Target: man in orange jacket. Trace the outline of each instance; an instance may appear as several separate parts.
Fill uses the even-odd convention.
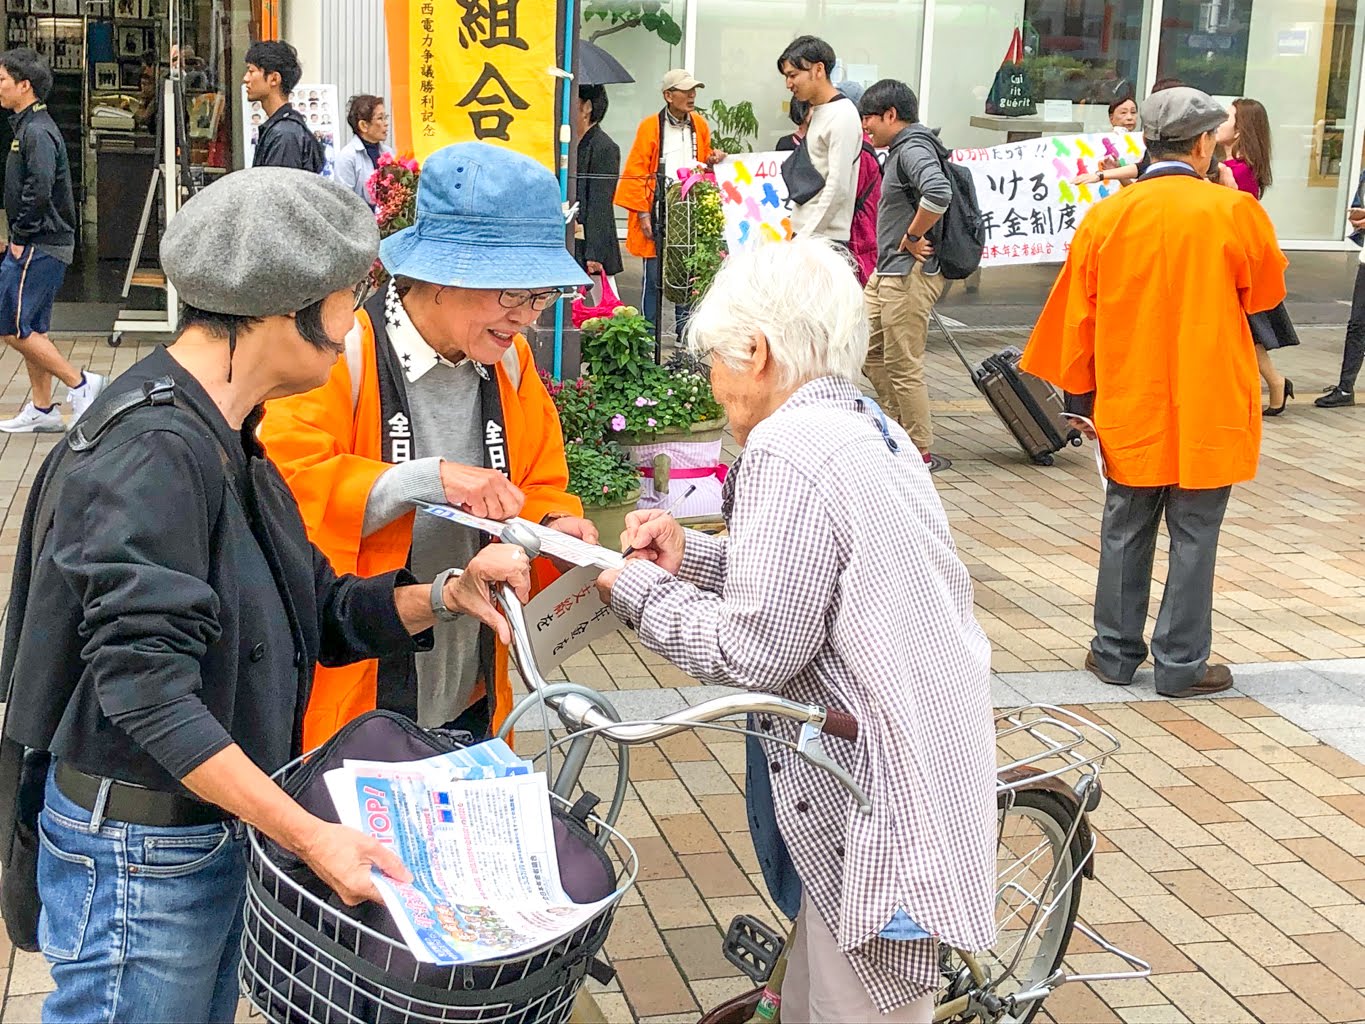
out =
[[[1214,150],[1214,130],[1226,114],[1207,94],[1183,86],[1153,94],[1143,105],[1141,118],[1152,164],[1133,186],[1095,206],[1077,229],[1067,260],[1025,351],[1021,367],[1069,392],[1069,407],[1094,419],[1085,429],[1101,447],[1108,476],[1094,616],[1096,631],[1085,667],[1107,684],[1128,685],[1148,653],[1144,638],[1154,553],[1163,512],[1171,538],[1168,576],[1151,645],[1157,692],[1168,697],[1197,697],[1231,688],[1233,675],[1226,665],[1210,665],[1214,571],[1219,534],[1232,485],[1255,477],[1261,430],[1261,387],[1247,314],[1274,308],[1285,297],[1285,260],[1263,207],[1248,194],[1211,185],[1205,179]]]
[[[615,193],[615,205],[627,210],[627,251],[644,260],[645,283],[642,306],[644,317],[656,324],[661,313],[661,265],[658,248],[662,219],[658,214],[664,199],[657,188],[660,174],[665,182],[678,181],[678,171],[702,165],[710,165],[726,155],[711,149],[710,129],[704,117],[695,111],[697,91],[705,86],[688,71],[676,68],[666,73],[662,81],[664,104],[662,111],[641,121]],[[677,335],[683,335],[690,306],[678,303],[674,309]]]
[[[379,255],[393,280],[364,306],[326,385],[314,391],[268,403],[261,438],[296,496],[313,542],[326,553],[337,571],[378,573],[406,565],[434,573],[467,563],[486,539],[478,532],[412,511],[418,502],[448,503],[496,520],[518,515],[595,543],[598,535],[567,488],[568,478],[559,419],[520,332],[568,286],[588,283],[564,244],[564,221],[557,183],[551,173],[526,156],[478,142],[445,147],[427,159],[420,179],[415,225],[384,239]],[[433,648],[417,655],[338,668],[319,667],[305,719],[305,744],[316,746],[357,715],[380,706],[404,712],[425,726],[450,725],[483,736],[503,720],[512,703],[505,652],[474,619],[445,620],[439,613]],[[550,566],[537,566],[542,584]]]

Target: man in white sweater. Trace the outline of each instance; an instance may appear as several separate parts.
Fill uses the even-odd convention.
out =
[[[812,110],[809,127],[803,144],[815,169],[826,183],[819,193],[793,210],[792,228],[798,236],[825,238],[848,246],[857,190],[857,180],[863,134],[858,108],[838,90],[828,77],[836,61],[834,49],[822,39],[807,35],[795,39],[778,58],[777,66],[794,98],[810,104]]]

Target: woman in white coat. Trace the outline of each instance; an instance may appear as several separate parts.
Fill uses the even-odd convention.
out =
[[[333,173],[338,183],[351,190],[375,207],[366,187],[381,155],[385,153],[392,154],[393,150],[386,142],[388,131],[388,119],[383,97],[362,94],[353,96],[348,100],[347,121],[354,135],[353,140],[337,155]]]

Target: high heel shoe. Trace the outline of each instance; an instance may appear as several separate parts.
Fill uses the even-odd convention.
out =
[[[1285,378],[1284,397],[1280,406],[1276,407],[1268,407],[1263,410],[1263,416],[1269,417],[1278,416],[1284,413],[1286,409],[1288,401],[1295,397],[1295,393],[1293,383],[1290,379]]]

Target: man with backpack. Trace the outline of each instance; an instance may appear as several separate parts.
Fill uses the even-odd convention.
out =
[[[875,146],[889,149],[883,173],[877,223],[878,267],[864,289],[872,336],[864,369],[888,413],[902,425],[920,451],[931,473],[950,467],[950,461],[931,452],[933,432],[923,368],[929,316],[946,283],[936,248],[944,233],[939,225],[956,197],[946,163],[949,153],[932,130],[918,122],[918,99],[903,82],[888,79],[877,82],[864,93],[859,105],[863,127]]]

